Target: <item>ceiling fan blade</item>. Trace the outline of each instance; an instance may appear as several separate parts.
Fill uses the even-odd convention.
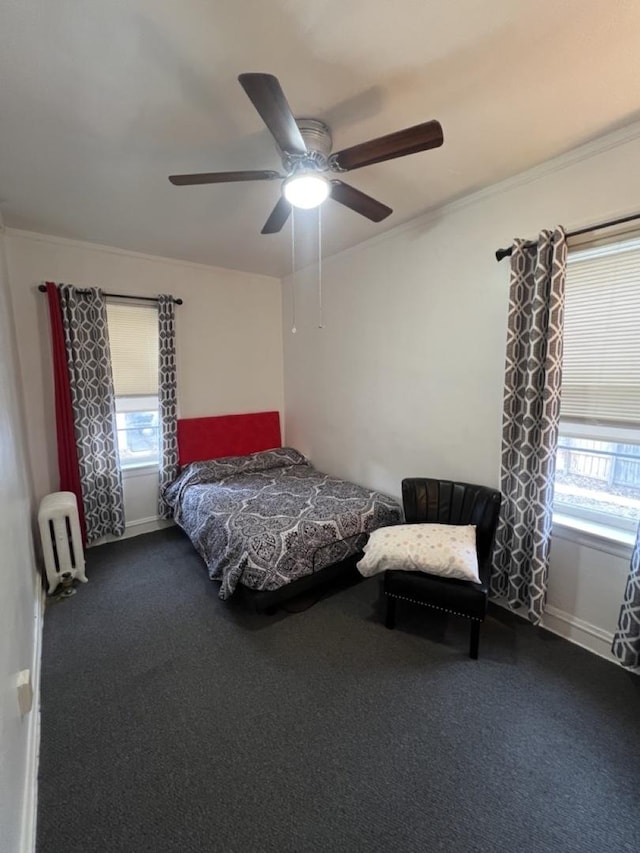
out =
[[[238,171],[177,175],[169,176],[169,181],[173,184],[178,186],[245,181],[268,180],[273,180],[285,177],[274,171],[268,170],[256,170],[254,171]]]
[[[291,212],[291,205],[282,195],[262,228],[261,234],[269,234],[278,233],[282,229],[288,218]]]
[[[443,142],[443,133],[440,122],[433,120],[395,132],[343,150],[332,155],[331,162],[336,164],[338,170],[348,171],[376,163],[385,161],[441,146]]]
[[[284,94],[279,82],[274,75],[262,73],[245,73],[239,75],[239,81],[251,101],[283,152],[300,155],[307,154],[307,148]]]
[[[331,197],[338,202],[351,209],[374,222],[382,221],[392,213],[392,209],[357,189],[339,180],[332,180]]]

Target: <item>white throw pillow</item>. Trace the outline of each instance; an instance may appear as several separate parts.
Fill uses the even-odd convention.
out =
[[[358,571],[366,577],[388,570],[416,571],[475,582],[479,582],[475,525],[434,524],[408,524],[379,528],[372,532],[364,549],[364,556],[357,564]]]

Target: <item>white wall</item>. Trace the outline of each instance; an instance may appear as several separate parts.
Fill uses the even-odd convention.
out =
[[[497,264],[493,252],[517,236],[534,237],[540,229],[561,223],[570,229],[640,209],[635,177],[640,156],[640,126],[636,125],[538,168],[323,262],[324,329],[319,330],[315,268],[296,275],[296,335],[290,333],[292,312],[291,279],[284,286],[286,439],[310,455],[319,467],[398,496],[402,477],[423,475],[456,478],[494,485],[499,483],[501,419],[509,271],[508,261]],[[629,560],[564,541],[553,543],[549,600],[554,630],[564,621],[582,625],[579,640],[605,654],[622,598]],[[415,169],[423,168],[423,155],[415,155]]]
[[[6,237],[9,277],[13,299],[21,379],[24,388],[28,449],[34,475],[34,491],[37,499],[58,487],[50,341],[46,297],[37,291],[37,285],[46,279],[81,286],[98,286],[107,291],[137,295],[171,293],[184,299],[184,305],[176,307],[176,324],[179,412],[181,417],[189,417],[283,409],[281,305],[280,284],[278,279],[137,254],[106,247],[7,229]],[[156,516],[157,478],[153,475],[129,477],[125,482],[125,504],[128,526]]]
[[[2,591],[0,595],[0,850],[8,851],[30,850],[33,840],[34,819],[35,752],[37,745],[37,709],[21,718],[17,701],[16,678],[20,670],[31,669],[36,687],[39,664],[38,638],[40,629],[39,586],[35,570],[31,534],[31,511],[22,437],[22,428],[9,294],[4,256],[4,236],[0,229],[0,472],[0,586]]]

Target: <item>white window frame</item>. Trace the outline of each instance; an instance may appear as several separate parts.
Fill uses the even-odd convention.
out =
[[[127,413],[144,413],[152,411],[159,413],[159,403],[157,394],[137,397],[130,397],[124,396],[116,397],[116,414]],[[118,442],[118,452],[119,466],[125,477],[140,475],[149,471],[158,470],[160,461],[160,452],[159,441],[155,458],[150,454],[137,460],[123,458],[120,453],[119,440]],[[160,437],[160,427],[158,423],[158,440]]]
[[[126,414],[154,412],[157,417],[157,428],[158,440],[156,453],[128,451],[125,443],[120,447],[120,436],[124,427],[117,429],[116,440],[119,467],[124,479],[137,476],[143,476],[159,469],[160,461],[160,417],[157,380],[157,367],[150,370],[148,358],[151,353],[146,335],[153,329],[154,341],[151,349],[157,347],[157,305],[142,305],[136,300],[123,297],[110,297],[107,302],[107,320],[110,327],[112,349],[116,342],[118,355],[118,370],[114,365],[114,374],[116,421],[122,421],[121,415]],[[132,366],[140,366],[141,375],[131,375]],[[120,311],[122,307],[136,310],[133,314]],[[143,347],[138,352],[131,342]],[[116,322],[123,325],[110,325]]]
[[[627,519],[613,513],[601,512],[563,503],[556,492],[554,496],[553,523],[555,532],[567,538],[576,538],[586,544],[593,544],[590,540],[599,540],[610,543],[615,554],[619,552],[627,557],[634,543],[638,522],[632,519]],[[578,438],[626,444],[640,444],[640,430],[628,427],[623,427],[561,422],[559,432],[559,445],[563,438]],[[567,531],[574,531],[574,536],[567,537]]]
[[[554,496],[553,534],[614,554],[629,557],[634,544],[638,522],[616,514],[578,507],[563,502]],[[579,438],[614,443],[640,445],[640,426],[630,423],[626,426],[607,425],[604,421],[596,423],[569,419],[561,414],[559,444],[565,438]],[[621,233],[587,246],[582,245],[571,248],[568,263],[576,262],[580,263],[614,254],[637,250],[640,237]],[[622,265],[620,274],[628,278],[631,267]]]

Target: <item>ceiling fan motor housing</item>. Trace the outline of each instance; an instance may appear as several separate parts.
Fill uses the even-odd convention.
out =
[[[299,163],[303,166],[325,171],[328,167],[329,157],[332,147],[332,139],[329,127],[322,121],[310,118],[296,119],[296,123],[307,147],[308,153],[300,158],[287,154],[286,156],[293,167]]]

